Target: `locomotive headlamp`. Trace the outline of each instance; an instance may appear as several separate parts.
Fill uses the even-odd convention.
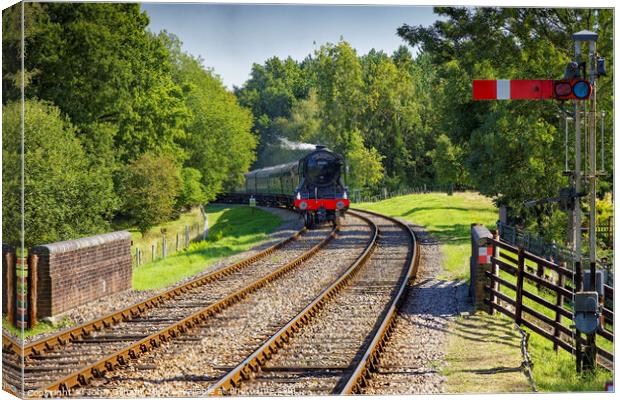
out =
[[[301,203],[300,201],[299,208],[302,210],[306,210],[308,206],[307,202],[303,201]]]
[[[296,193],[296,198],[297,200],[301,200],[301,195],[299,191]]]

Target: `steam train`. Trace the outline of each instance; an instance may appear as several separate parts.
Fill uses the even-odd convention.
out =
[[[306,155],[298,161],[251,171],[244,175],[245,179],[244,184],[236,189],[236,195],[253,196],[258,203],[292,207],[301,213],[306,227],[310,228],[317,224],[328,222],[338,225],[341,218],[349,207],[348,191],[344,183],[343,174],[345,163],[343,157],[322,146],[318,145],[315,150]]]

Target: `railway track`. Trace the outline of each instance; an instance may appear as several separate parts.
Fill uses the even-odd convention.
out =
[[[249,258],[204,276],[125,309],[22,347],[7,335],[3,335],[3,387],[15,393],[41,393],[42,389],[53,391],[65,392],[72,386],[85,384],[87,380],[143,354],[170,338],[178,335],[210,315],[235,303],[248,294],[280,276],[314,255],[333,238],[335,232],[324,229],[303,234],[303,230],[283,241]],[[22,382],[22,366],[24,378]]]
[[[417,263],[416,239],[409,227],[391,218],[368,212],[358,213],[351,212],[340,232],[330,231],[327,237],[319,238],[327,231],[313,231],[316,237],[298,241],[290,239],[276,246],[293,248],[284,260],[274,251],[249,263],[254,268],[241,268],[197,287],[189,288],[171,298],[161,299],[150,307],[97,326],[91,331],[60,340],[52,338],[52,345],[36,344],[25,359],[25,394],[33,396],[123,397],[132,396],[178,396],[214,394],[248,395],[359,393],[374,366],[392,327],[398,305],[403,299],[407,281],[416,275]],[[3,356],[4,372],[10,365],[8,380],[14,378],[20,364],[14,345],[3,343],[9,357]]]
[[[73,395],[80,397],[153,396],[204,396],[209,388],[302,310],[347,270],[351,264],[370,251],[375,242],[376,232],[374,226],[361,218],[349,216],[336,237],[317,254],[306,262],[303,267],[294,270],[213,317],[208,324],[204,324],[189,332],[180,340],[172,341],[134,363],[106,375],[104,379],[92,381],[89,387],[75,389]]]
[[[416,275],[418,253],[414,234],[409,227],[394,219],[372,213],[368,213],[379,234],[373,254],[369,249],[336,281],[249,356],[208,389],[208,394],[256,395],[343,394],[359,393],[376,362],[394,322],[398,305],[403,300],[408,280]]]

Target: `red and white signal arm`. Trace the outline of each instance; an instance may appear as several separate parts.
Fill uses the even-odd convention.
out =
[[[566,100],[570,99],[583,100],[589,98],[592,90],[590,83],[586,80],[580,79],[575,80],[473,80],[473,100],[538,100],[549,99]]]

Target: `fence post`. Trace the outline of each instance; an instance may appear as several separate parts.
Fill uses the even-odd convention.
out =
[[[499,267],[495,259],[499,259],[499,248],[494,241],[492,244],[492,250],[493,258],[491,261],[491,271],[493,276],[499,277]],[[492,287],[494,291],[499,292],[500,290],[500,284],[497,280],[492,282]],[[493,233],[493,238],[496,242],[500,240],[499,232],[496,229]],[[495,300],[495,295],[491,292],[490,299],[492,304]],[[491,307],[490,311],[491,315],[495,314],[496,312],[495,308]]]
[[[38,260],[38,256],[34,254],[30,254],[28,258],[28,268],[27,287],[28,317],[28,327],[32,328],[37,325],[37,276]]]
[[[152,252],[151,250],[152,256],[151,261],[153,262],[155,259],[155,244],[152,244],[151,248]]]
[[[162,258],[166,258],[167,253],[167,249],[166,236],[164,233],[162,236]]]
[[[187,224],[185,227],[185,247],[188,247],[189,245],[189,227]]]
[[[15,325],[15,306],[16,284],[16,275],[15,271],[16,267],[15,258],[15,253],[7,252],[5,256],[6,266],[6,276],[4,277],[6,280],[7,294],[6,292],[7,308],[7,319],[9,323]]]
[[[179,234],[177,231],[176,236],[176,246],[175,251],[178,252],[179,250]]]
[[[541,263],[537,263],[537,276],[542,279],[544,279],[544,267]],[[538,291],[542,290],[541,289],[541,284],[537,282],[536,286]]]
[[[554,327],[554,349],[557,354],[559,350],[560,331],[558,327],[561,324],[562,316],[556,309],[555,321],[556,325]],[[563,295],[558,291],[556,294],[556,306],[559,308],[563,308],[564,302]],[[557,285],[563,288],[564,286],[564,275],[558,271],[558,280]],[[562,267],[566,267],[566,263],[563,263]]]
[[[524,250],[521,246],[518,251],[518,266],[516,294],[515,307],[515,322],[519,325],[521,325],[522,319],[522,294],[523,290],[524,270],[525,265]]]

